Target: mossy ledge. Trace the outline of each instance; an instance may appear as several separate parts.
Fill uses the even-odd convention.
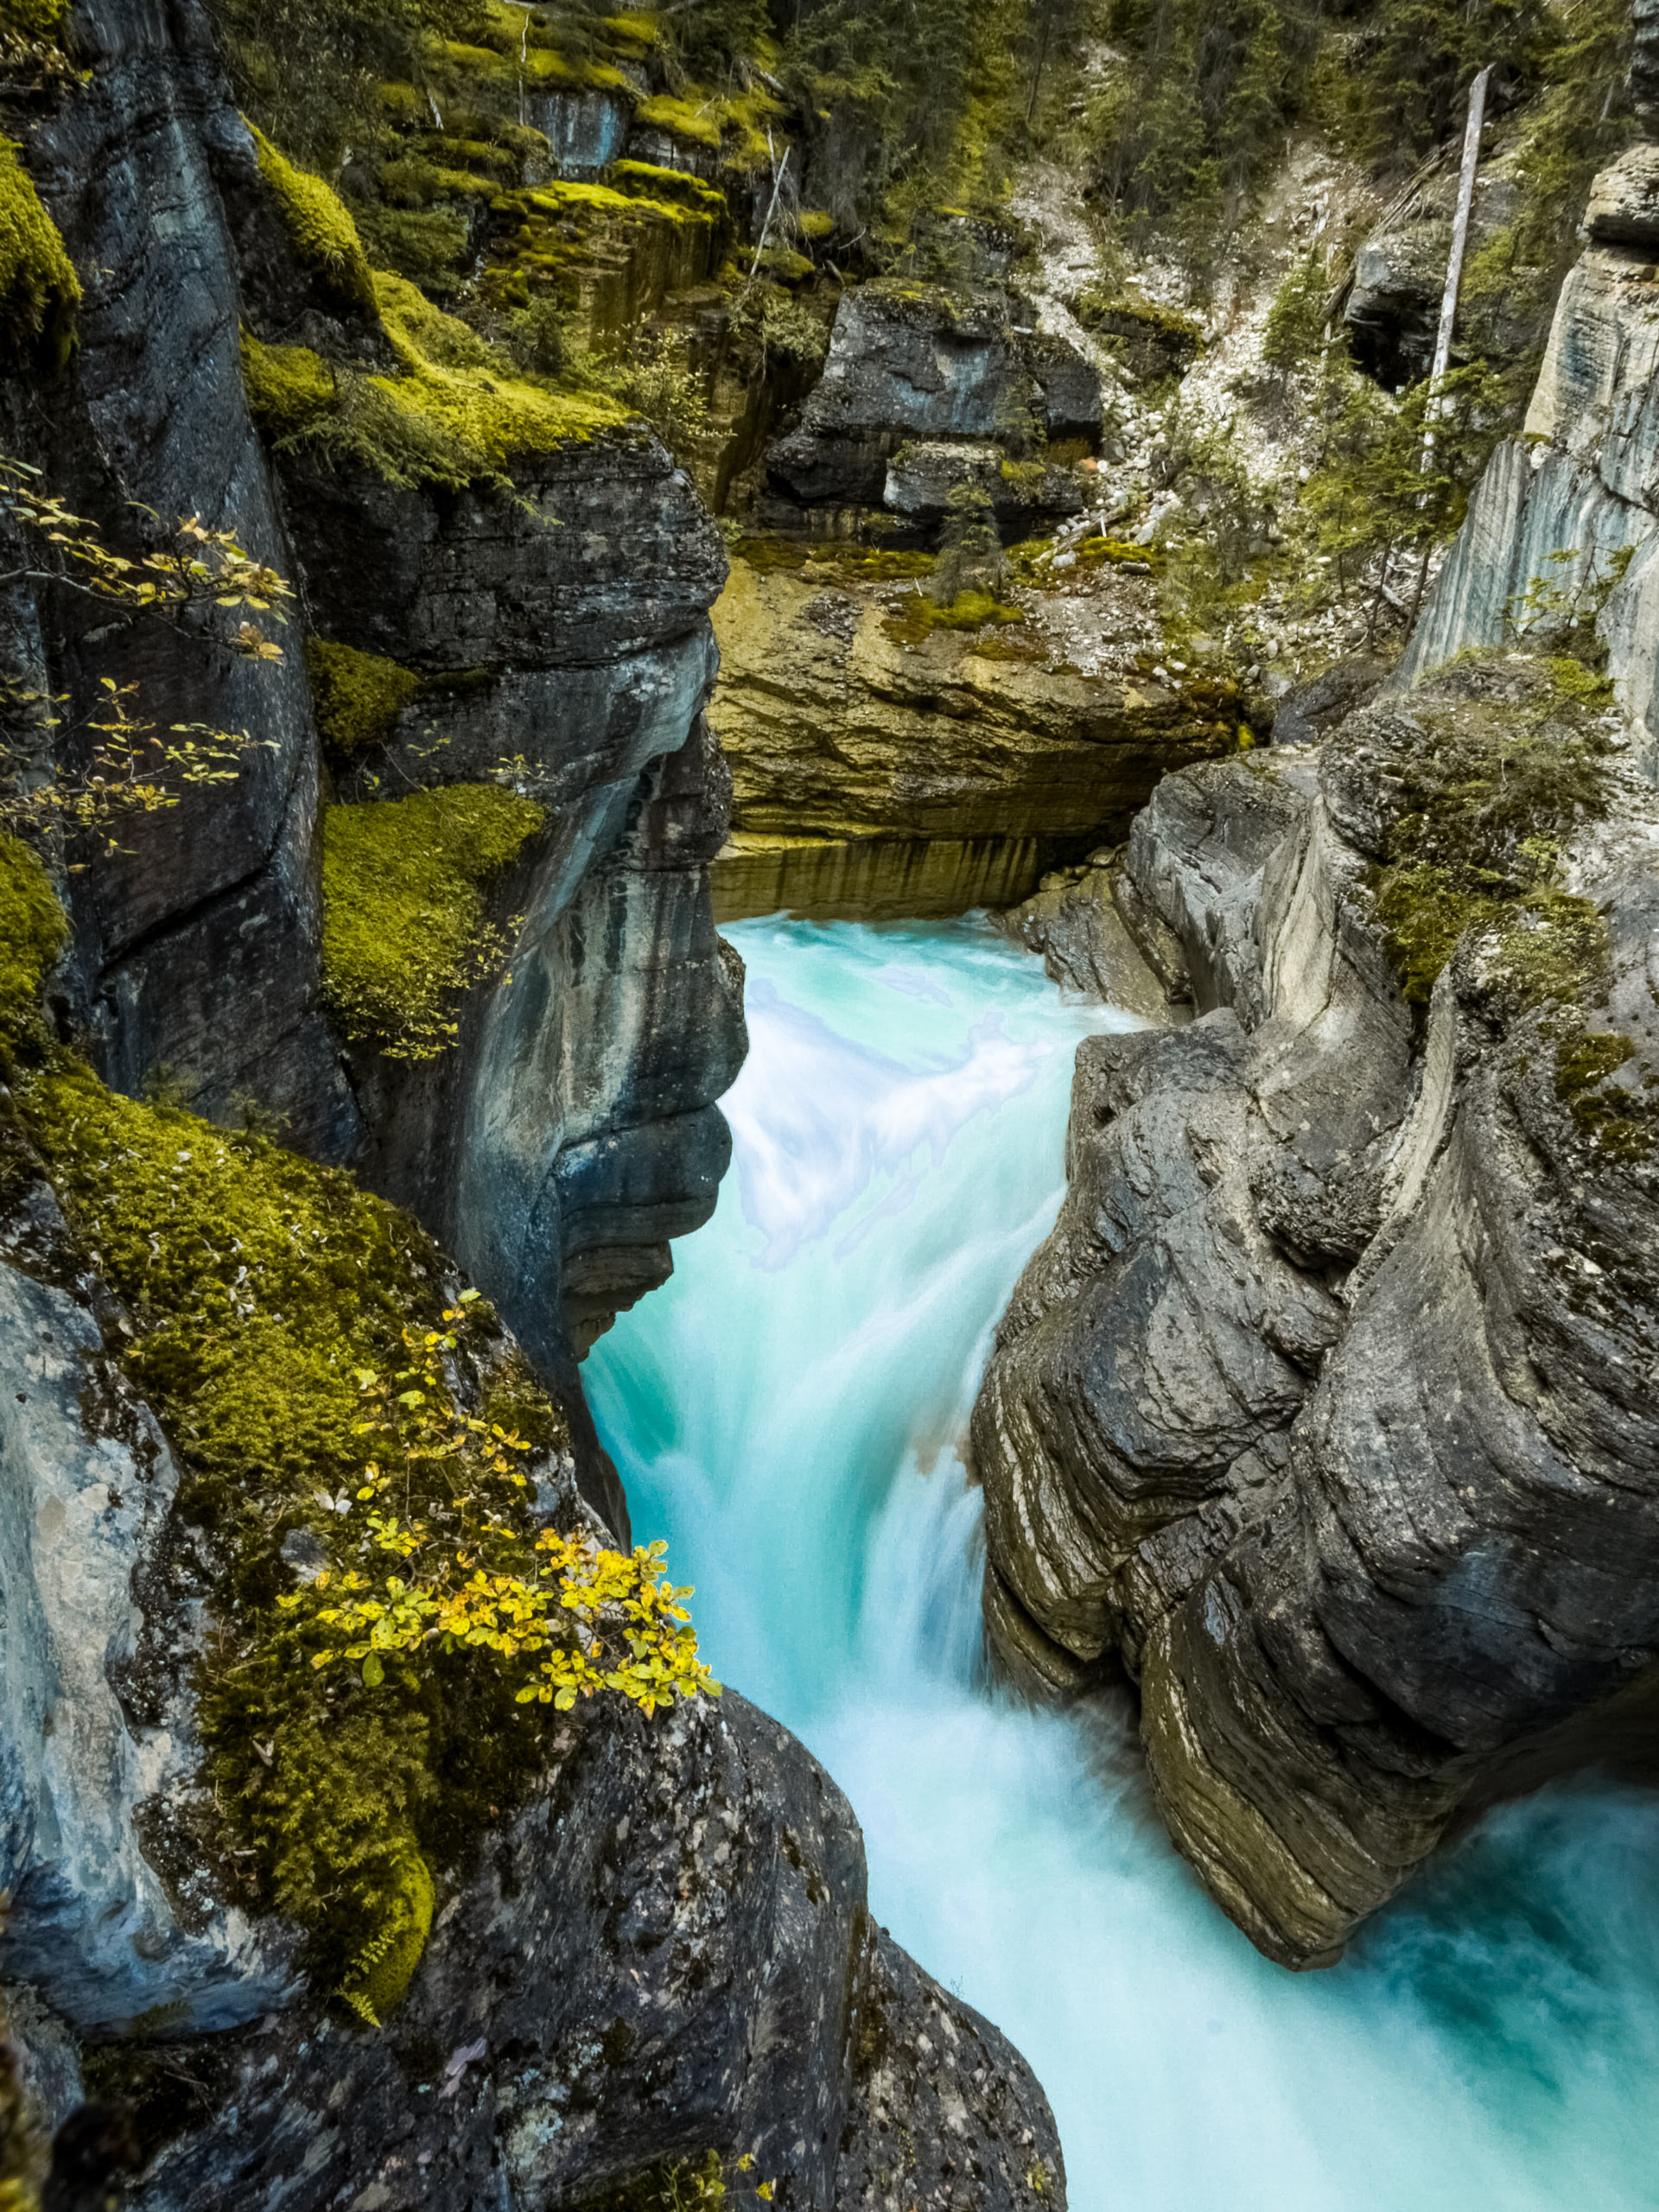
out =
[[[372,313],[375,304],[373,280],[353,221],[341,200],[322,179],[296,167],[255,125],[249,124],[261,175],[275,199],[296,256],[320,280],[332,303],[346,312]]]
[[[361,470],[398,488],[512,490],[514,466],[624,425],[631,419],[626,407],[605,395],[567,391],[513,374],[493,348],[462,322],[433,306],[411,282],[383,270],[373,276],[374,296],[385,333],[399,366],[397,375],[369,374],[348,365],[333,366],[308,347],[267,344],[245,333],[242,347],[245,383],[251,412],[282,450],[305,449],[334,466]]]
[[[501,934],[486,922],[480,887],[510,864],[545,820],[539,805],[498,785],[453,785],[397,800],[329,807],[323,817],[324,976],[329,1006],[347,1036],[394,1058],[422,1060],[443,1051],[456,1037],[455,1007],[463,991],[496,963],[505,948]]]
[[[512,1812],[544,1768],[559,1707],[525,1694],[486,1632],[443,1634],[358,1665],[324,1663],[328,1632],[294,1597],[320,1573],[376,1573],[372,1500],[392,1496],[405,1522],[476,1526],[486,1567],[533,1540],[538,1484],[569,1447],[569,1426],[482,1299],[461,1288],[445,1258],[416,1224],[337,1170],[318,1166],[258,1135],[216,1128],[175,1105],[113,1094],[49,1032],[38,997],[65,932],[41,862],[17,841],[0,837],[0,1070],[10,1106],[0,1128],[0,1185],[13,1194],[45,1173],[86,1267],[121,1304],[120,1363],[161,1421],[181,1471],[176,1508],[213,1580],[213,1622],[194,1671],[204,1758],[199,1842],[225,1896],[253,1913],[280,1912],[304,1930],[306,1969],[365,2024],[383,2019],[405,1991],[426,1944],[440,1879],[465,1867],[490,1823]]]
[[[73,347],[81,286],[61,237],[19,159],[20,149],[15,142],[0,136],[0,359],[11,369],[62,368]]]
[[[421,691],[421,678],[391,658],[315,638],[307,641],[305,651],[319,731],[331,751],[347,760],[386,741],[399,715]]]

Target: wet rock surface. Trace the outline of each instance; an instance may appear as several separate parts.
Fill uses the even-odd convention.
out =
[[[354,2201],[379,2209],[601,2201],[662,2161],[719,2153],[731,2172],[746,2154],[780,2203],[817,2207],[887,2201],[874,2179],[899,2128],[932,2186],[924,2202],[1014,2208],[1064,2200],[1064,2173],[1047,2104],[1018,2055],[986,2024],[928,1980],[868,1921],[861,1839],[845,1799],[795,1740],[729,1692],[721,1701],[652,1723],[591,1709],[573,1721],[543,1796],[489,1847],[476,1875],[442,1907],[425,1961],[390,2033],[372,2039],[302,2010],[212,2044],[175,2043],[129,2060],[140,2134],[155,2130],[137,2201],[162,2212],[207,2212],[243,2190],[305,2209]]]
[[[1621,767],[1605,817],[1567,833],[1566,891],[1592,888],[1608,928],[1606,959],[1579,1014],[1517,1001],[1478,932],[1452,958],[1421,1014],[1402,997],[1369,888],[1419,753],[1468,716],[1539,715],[1549,677],[1516,660],[1451,671],[1411,699],[1362,709],[1318,747],[1172,777],[1136,824],[1126,876],[1185,954],[1200,1018],[1175,1033],[1090,1039],[1078,1052],[1062,1217],[1014,1294],[974,1417],[974,1457],[987,1489],[990,1633],[1016,1679],[1058,1687],[1115,1648],[1138,1677],[1149,1766],[1171,1831],[1225,1909],[1266,1952],[1293,1965],[1321,1962],[1433,1846],[1463,1801],[1489,1802],[1498,1777],[1612,1756],[1645,1771],[1654,1751],[1641,1693],[1659,1649],[1648,1557],[1654,1530],[1654,1171],[1642,1100],[1659,1059],[1652,996],[1659,813],[1646,786]],[[1571,1052],[1624,1056],[1607,1111],[1634,1116],[1627,1143],[1573,1089]]]

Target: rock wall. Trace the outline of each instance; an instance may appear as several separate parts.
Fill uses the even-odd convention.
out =
[[[715,935],[707,868],[725,833],[730,784],[702,711],[715,668],[707,610],[723,575],[718,538],[685,479],[638,425],[543,451],[507,486],[425,489],[255,435],[243,391],[238,329],[385,373],[393,362],[376,316],[342,309],[275,223],[248,132],[229,105],[206,17],[186,0],[92,0],[72,26],[86,75],[8,119],[86,285],[79,349],[67,366],[0,385],[9,446],[124,549],[194,513],[284,573],[298,594],[280,664],[259,666],[163,626],[113,625],[65,594],[11,602],[12,677],[69,699],[70,730],[107,680],[136,685],[156,718],[255,731],[263,741],[230,783],[194,789],[62,878],[73,942],[48,994],[56,1027],[130,1094],[161,1082],[206,1116],[254,1120],[405,1204],[455,1251],[509,1319],[569,1413],[574,1448],[537,1469],[537,1503],[590,1529],[626,1529],[626,1508],[584,1416],[573,1359],[613,1313],[668,1272],[668,1240],[708,1217],[728,1148],[716,1101],[742,1057],[741,966]],[[571,1719],[537,1788],[452,1875],[416,1980],[389,2034],[351,2029],[298,1971],[296,1932],[247,1908],[249,1891],[199,1774],[195,1665],[213,1630],[224,1560],[180,1508],[175,1455],[119,1364],[134,1326],[39,1182],[6,1154],[0,1281],[0,1879],[10,1904],[3,1964],[23,2069],[55,2122],[89,2089],[63,2135],[59,2183],[139,2206],[220,2206],[245,2193],[305,2206],[542,2205],[651,2185],[667,2161],[747,2155],[788,2205],[959,2203],[970,2161],[976,2202],[1064,2204],[1064,2170],[1042,2091],[996,2032],[926,1980],[868,1920],[861,1840],[846,1802],[798,1744],[733,1694],[654,1725],[605,1700]],[[505,757],[547,823],[492,895],[499,919],[520,914],[506,976],[468,999],[454,1050],[416,1068],[340,1042],[324,1012],[319,849],[322,802],[487,776]],[[321,749],[300,632],[391,657],[419,679],[419,697],[372,754],[346,764]]]
[[[10,1898],[4,1956],[12,2035],[48,2128],[63,2120],[58,2179],[96,2188],[98,2202],[207,2212],[246,2193],[305,2209],[366,2201],[383,2211],[478,2201],[528,2209],[645,2188],[673,2161],[769,2183],[779,2202],[805,2207],[959,2204],[970,2171],[974,2202],[1005,2212],[1065,2202],[1064,2167],[1047,2101],[1024,2063],[992,2027],[925,1976],[868,1917],[861,1835],[845,1798],[797,1741],[732,1692],[649,1720],[616,1699],[581,1706],[559,1728],[525,1806],[492,1831],[442,1885],[437,1919],[411,1986],[383,2030],[367,2033],[297,1972],[296,1935],[278,1919],[248,1916],[213,1802],[197,1774],[193,1664],[212,1632],[214,1543],[176,1512],[177,1472],[163,1435],[111,1356],[130,1325],[68,1230],[44,1184],[0,1220],[0,1320],[10,1388],[0,1416],[1,1866]],[[556,1516],[580,1516],[574,1459],[563,1452],[533,1467],[537,1496]]]
[[[799,906],[817,913],[951,913],[976,904],[1006,905],[1027,894],[1051,860],[1122,834],[1164,768],[1232,748],[1236,702],[1226,683],[1190,686],[1157,660],[1151,592],[1145,569],[1060,569],[1040,592],[1008,588],[1024,619],[975,628],[927,627],[916,620],[928,579],[861,575],[857,556],[788,561],[763,543],[750,561],[740,549],[714,616],[722,671],[709,711],[734,774],[734,836],[715,866],[715,896],[728,915]]]
[[[76,955],[63,987],[66,1014],[92,1034],[101,1071],[133,1094],[162,1075],[211,1116],[255,1107],[316,1156],[349,1161],[452,1244],[568,1389],[572,1351],[668,1270],[667,1240],[708,1217],[726,1150],[715,1101],[743,1053],[740,983],[714,932],[705,864],[723,836],[728,786],[697,722],[715,664],[706,613],[723,575],[718,538],[686,480],[642,430],[616,431],[520,467],[517,495],[404,489],[287,452],[273,474],[249,418],[238,364],[238,324],[276,336],[338,327],[274,224],[246,130],[227,105],[205,17],[108,0],[77,22],[94,67],[88,86],[55,103],[29,141],[32,168],[87,283],[79,352],[46,393],[14,387],[13,448],[35,456],[72,505],[130,537],[130,503],[228,528],[294,581],[308,630],[398,660],[427,685],[407,732],[375,762],[381,791],[485,775],[513,757],[553,824],[496,906],[524,915],[507,987],[467,1007],[461,1047],[428,1072],[339,1048],[321,1011],[318,862],[321,761],[296,621],[280,667],[259,666],[157,628],[111,627],[55,600],[44,617],[42,683],[84,707],[105,679],[136,683],[156,716],[256,731],[264,742],[233,785],[188,790],[183,805],[131,824],[119,850],[69,881]],[[565,1316],[564,1262],[581,1249],[582,1279]]]
[[[1659,146],[1636,146],[1597,181],[1586,219],[1590,244],[1564,285],[1522,439],[1498,447],[1477,491],[1463,528],[1427,602],[1397,679],[1408,685],[1467,647],[1500,645],[1524,634],[1541,643],[1575,623],[1593,627],[1606,652],[1608,670],[1632,725],[1643,733],[1642,766],[1650,779],[1659,775],[1659,473],[1652,385],[1659,322],[1651,276],[1654,249],[1659,243]]]
[[[1091,1039],[1080,1049],[1068,1137],[1068,1198],[1002,1320],[972,1427],[988,1509],[987,1623],[1006,1668],[1035,1693],[1076,1693],[1117,1652],[1139,1681],[1148,1765],[1171,1832],[1225,1910],[1274,1959],[1316,1965],[1429,1853],[1459,1809],[1591,1757],[1652,1763],[1656,1442],[1653,1135],[1644,1098],[1659,1064],[1651,977],[1659,947],[1659,810],[1628,764],[1610,770],[1605,812],[1561,821],[1562,890],[1514,939],[1474,926],[1446,965],[1423,1012],[1405,1000],[1373,888],[1428,763],[1481,729],[1554,747],[1575,727],[1546,664],[1514,657],[1462,663],[1407,699],[1362,708],[1325,741],[1167,778],[1134,828],[1122,912],[1178,945],[1200,1018],[1178,1031]],[[1558,916],[1571,912],[1596,950],[1576,981],[1529,967]]]

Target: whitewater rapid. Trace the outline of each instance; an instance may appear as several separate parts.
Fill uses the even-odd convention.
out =
[[[981,1512],[958,1452],[997,1313],[1059,1205],[1071,1055],[1082,1034],[1135,1025],[1113,1009],[1064,1004],[1035,962],[973,919],[903,928],[753,921],[728,930],[747,963],[751,1055],[726,1103],[735,1155],[712,1224],[676,1248],[676,1276],[601,1340],[586,1370],[596,1417],[626,1479],[639,1540],[664,1535],[715,1670],[798,1732],[849,1794],[868,1839],[872,1910],[928,1970],[1006,2030],[1043,2079],[1059,2122],[1074,2212],[1611,2212],[1659,2206],[1659,1800],[1603,1786],[1558,1789],[1491,1817],[1366,1929],[1336,1970],[1294,1977],[1262,1961],[1199,1890],[1153,1815],[1126,1707],[1079,1719],[1029,1712],[986,1686],[980,1656]]]

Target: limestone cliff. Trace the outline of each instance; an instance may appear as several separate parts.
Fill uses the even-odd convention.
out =
[[[1656,650],[1659,644],[1659,507],[1656,506],[1652,377],[1659,314],[1652,296],[1652,255],[1659,238],[1659,147],[1637,144],[1598,180],[1586,218],[1590,242],[1560,295],[1548,352],[1520,440],[1499,446],[1412,639],[1400,678],[1407,683],[1469,646],[1497,645],[1526,635],[1544,642],[1577,628],[1598,639],[1626,714],[1642,734],[1646,773],[1659,772],[1659,696],[1655,689]]]
[[[734,775],[734,836],[715,869],[716,901],[731,915],[803,905],[819,913],[950,913],[973,904],[1003,905],[1026,894],[1049,861],[1121,833],[1165,768],[1234,749],[1237,691],[1222,672],[1172,671],[1160,637],[1150,563],[1132,545],[1092,552],[1024,563],[995,616],[961,627],[930,621],[932,558],[762,540],[739,548],[714,617],[722,671],[709,712]]]

